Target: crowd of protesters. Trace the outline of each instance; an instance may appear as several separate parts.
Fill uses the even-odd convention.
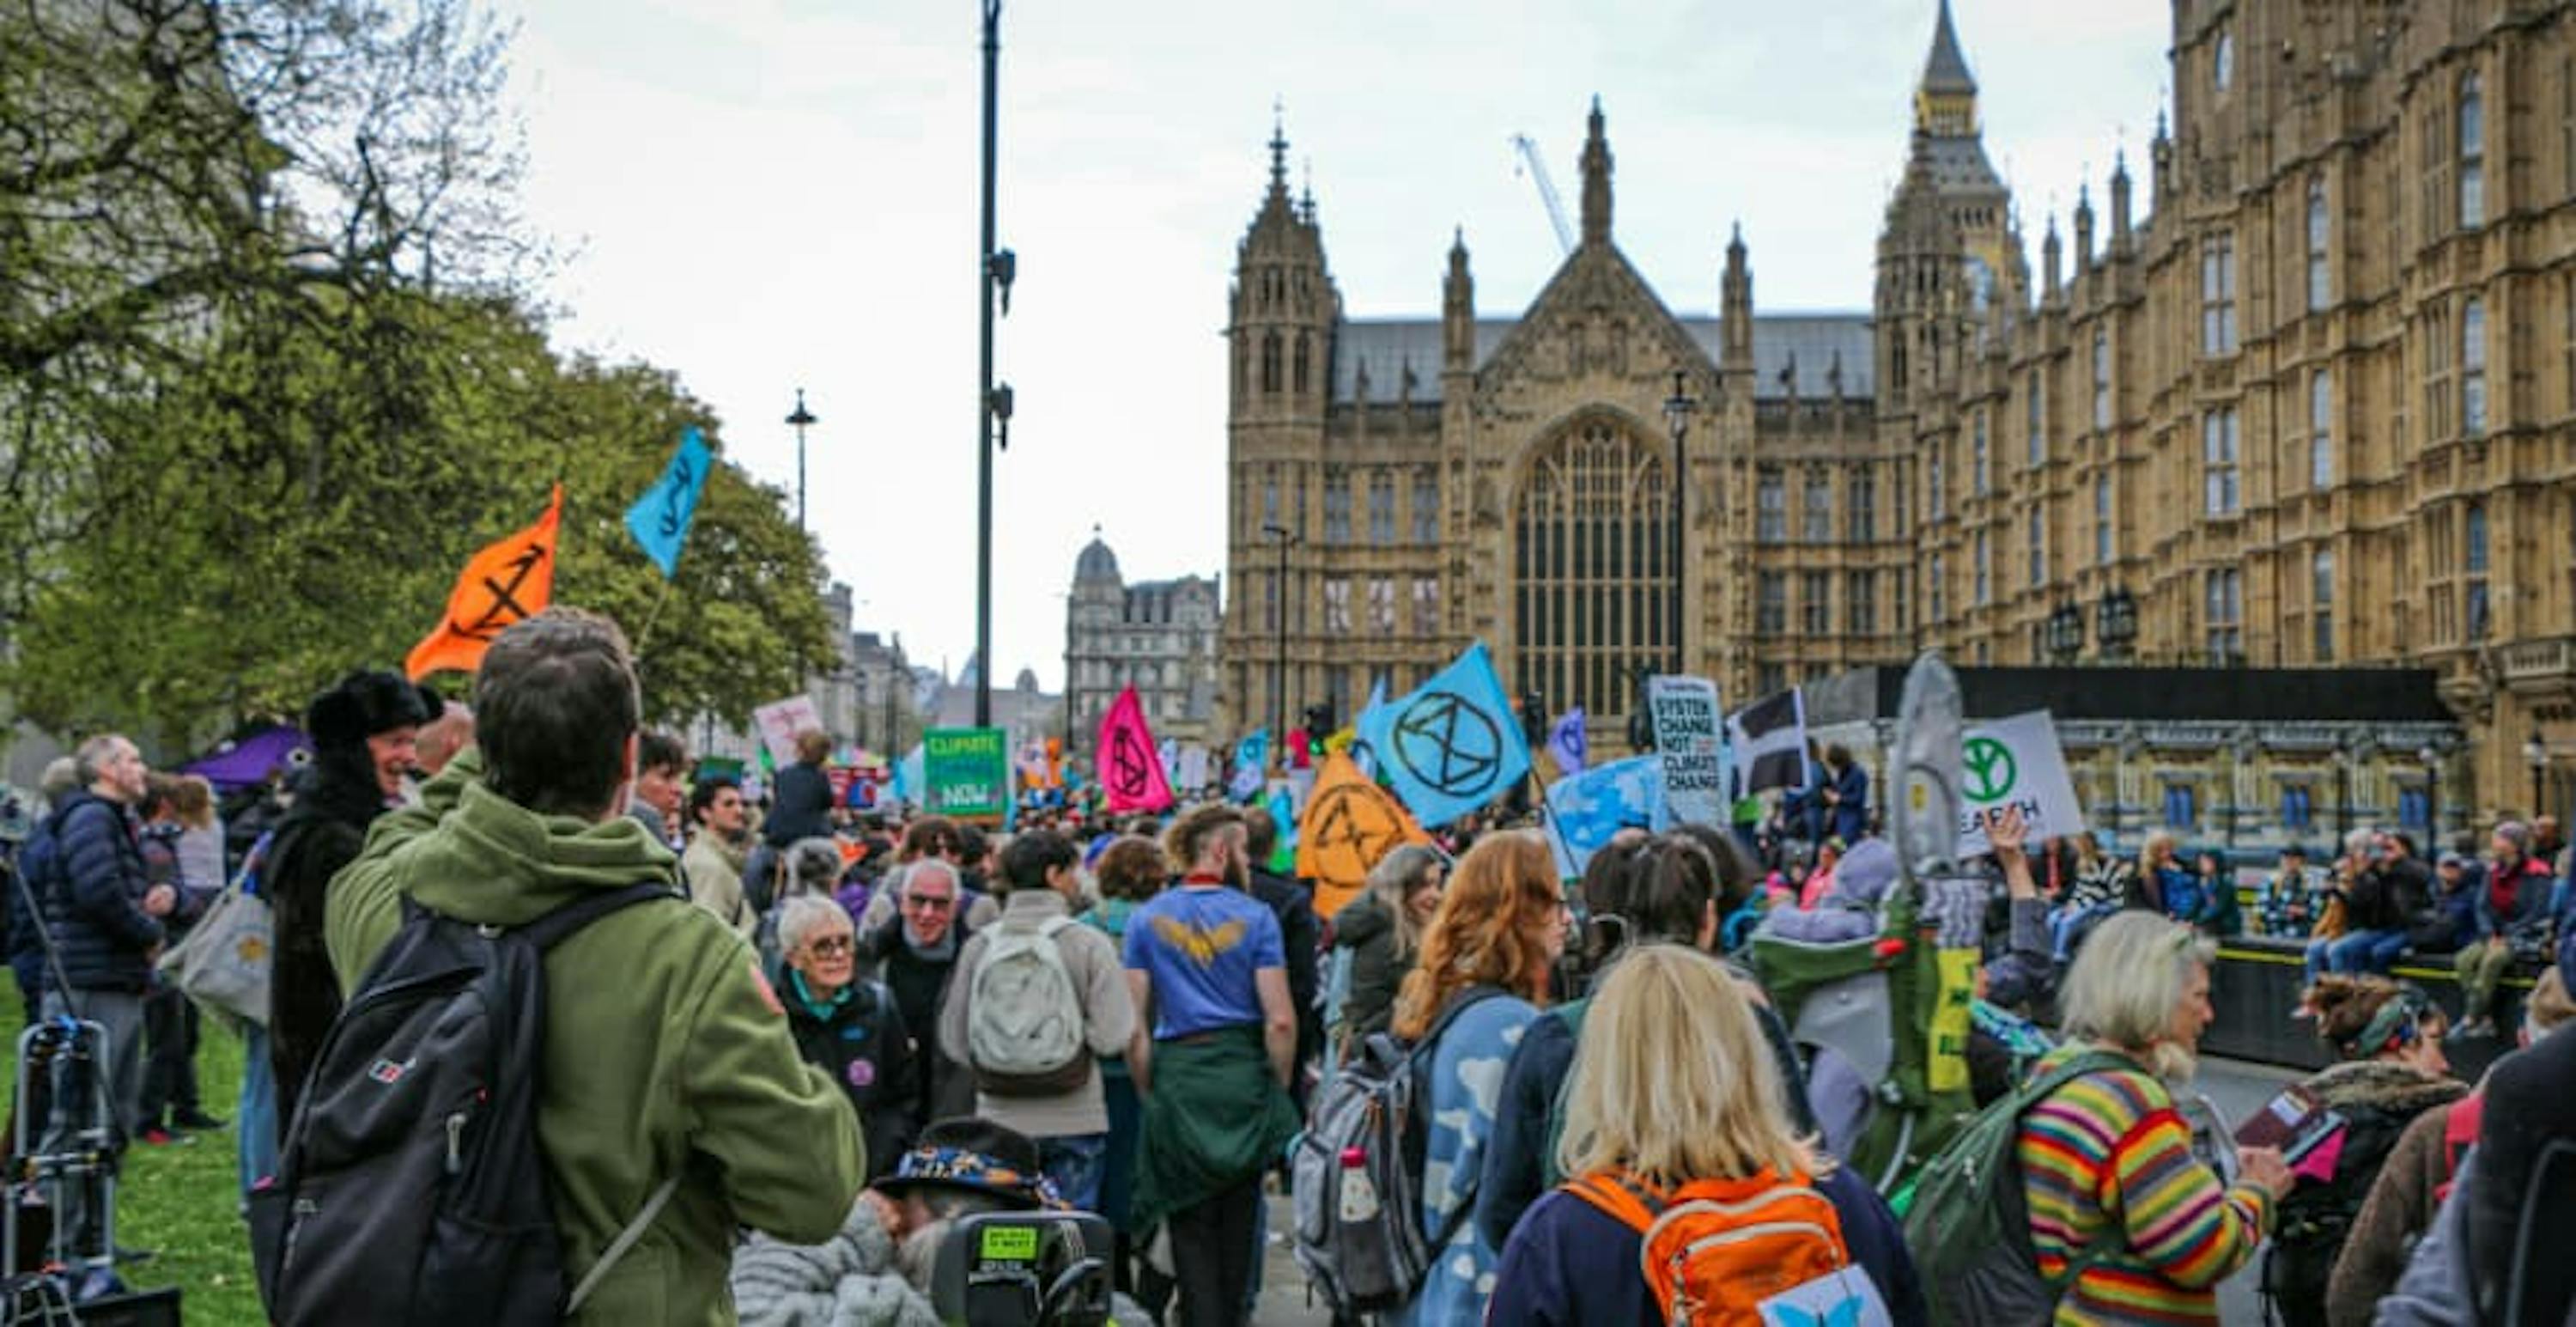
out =
[[[624,910],[550,954],[543,1137],[570,1267],[614,1266],[579,1321],[921,1322],[946,1235],[976,1213],[1071,1208],[1108,1219],[1122,1320],[1213,1326],[1251,1321],[1272,1231],[1264,1199],[1323,1082],[1374,1038],[1413,1048],[1421,1066],[1418,1234],[1431,1248],[1421,1285],[1385,1319],[1427,1324],[1665,1322],[1668,1287],[1640,1269],[1658,1213],[1707,1195],[1803,1195],[1888,1322],[1929,1323],[1933,1297],[1894,1207],[1852,1164],[1864,1118],[1887,1087],[1782,1019],[1750,954],[1765,942],[1824,947],[1874,942],[1904,874],[1878,829],[1868,773],[1841,747],[1820,751],[1812,781],[1731,825],[1625,831],[1567,882],[1546,836],[1500,810],[1383,854],[1352,901],[1322,916],[1311,883],[1275,872],[1271,815],[1218,802],[1125,819],[1053,809],[1005,831],[926,814],[837,808],[815,732],[759,800],[644,723],[623,634],[602,617],[554,609],[496,640],[465,704],[388,673],[354,672],[312,701],[310,763],[222,808],[202,779],[155,774],[123,737],[91,738],[47,780],[45,814],[15,858],[10,956],[31,1012],[100,1023],[120,1132],[150,1145],[227,1127],[198,1096],[199,1016],[154,963],[229,884],[269,900],[275,920],[270,1009],[249,1023],[237,1130],[246,1195],[271,1182],[323,1039],[410,902],[466,921],[516,927],[585,892],[661,879],[694,908]],[[2489,1322],[2509,1294],[2565,1312],[2572,1273],[2500,1254],[2576,1182],[2531,1199],[2515,1181],[2549,1167],[2571,1134],[2568,969],[2576,960],[2557,826],[2513,821],[2428,863],[2405,831],[2358,829],[2322,868],[2293,846],[2248,894],[2226,854],[2155,833],[2123,852],[2088,834],[2033,843],[2014,815],[1988,825],[1993,935],[1978,974],[1965,1053],[1980,1108],[2095,1054],[2021,1118],[2014,1136],[2037,1270],[2062,1285],[2058,1322],[2216,1321],[2215,1285],[2249,1267],[2288,1323]],[[2306,966],[2299,1007],[2335,1064],[2297,1086],[2343,1122],[2330,1158],[2200,1136],[2180,1110],[2207,1023],[2215,942],[2247,935],[2295,945]],[[2444,1038],[2512,1035],[2530,1045],[2475,1085],[2452,1078]],[[2464,998],[2455,1009],[2389,972],[2405,961],[2449,966]],[[2537,974],[2514,1029],[2504,995]]]

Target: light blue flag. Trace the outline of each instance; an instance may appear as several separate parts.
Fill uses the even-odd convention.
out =
[[[924,744],[917,744],[896,763],[893,779],[893,792],[896,798],[909,805],[918,806],[926,785],[926,760]]]
[[[1365,717],[1358,736],[1376,756],[1377,773],[1426,827],[1447,824],[1507,794],[1530,770],[1530,752],[1517,715],[1495,671],[1488,648],[1478,640],[1448,667],[1412,692]]]
[[[1385,676],[1381,674],[1374,679],[1369,695],[1353,725],[1355,738],[1350,754],[1362,775],[1373,779],[1376,773],[1377,761],[1376,754],[1364,737],[1374,716],[1381,715],[1387,704],[1387,689]]]
[[[695,425],[684,429],[681,441],[660,479],[638,499],[625,515],[625,524],[648,556],[668,578],[674,577],[681,550],[687,538],[711,465],[711,454]]]
[[[1297,816],[1294,801],[1290,789],[1283,785],[1271,790],[1266,808],[1277,827],[1277,849],[1293,854],[1297,844]]]
[[[1549,787],[1546,796],[1549,821],[1559,854],[1559,869],[1569,878],[1579,877],[1595,853],[1623,828],[1638,828],[1659,833],[1669,825],[1660,756],[1648,755],[1615,762],[1564,777]]]
[[[1229,793],[1236,802],[1248,803],[1258,796],[1265,782],[1269,743],[1269,731],[1263,728],[1241,739],[1235,757],[1235,769],[1228,786]]]
[[[1586,711],[1577,705],[1559,718],[1551,729],[1547,742],[1548,751],[1561,773],[1570,774],[1582,771],[1588,763],[1588,735]]]

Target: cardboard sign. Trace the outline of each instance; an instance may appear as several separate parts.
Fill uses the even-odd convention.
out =
[[[2033,847],[2046,837],[2075,835],[2085,829],[2084,815],[2073,789],[2051,715],[2044,709],[1969,727],[1963,740],[1958,856],[1963,860],[1989,852],[1983,826],[2005,805],[2019,806]]]
[[[754,719],[764,745],[779,766],[791,765],[796,759],[795,739],[800,732],[823,729],[819,711],[810,697],[801,694],[757,707],[754,711]]]
[[[1000,728],[930,729],[923,737],[924,808],[930,813],[949,817],[999,819],[1009,807],[1010,769],[1006,733]]]
[[[1714,683],[1706,678],[1658,675],[1649,680],[1647,697],[1655,742],[1663,770],[1663,793],[1670,816],[1677,821],[1721,826],[1728,823],[1730,801],[1723,749],[1723,715]]]

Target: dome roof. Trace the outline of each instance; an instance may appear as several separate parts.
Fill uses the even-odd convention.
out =
[[[1096,526],[1094,536],[1081,552],[1078,558],[1075,578],[1077,582],[1102,581],[1116,582],[1121,579],[1119,568],[1114,554],[1100,537]]]

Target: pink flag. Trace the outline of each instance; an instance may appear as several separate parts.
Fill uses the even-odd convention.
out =
[[[1097,736],[1095,766],[1106,795],[1106,809],[1111,813],[1152,812],[1172,807],[1174,800],[1164,768],[1134,688],[1124,688],[1103,717]]]

